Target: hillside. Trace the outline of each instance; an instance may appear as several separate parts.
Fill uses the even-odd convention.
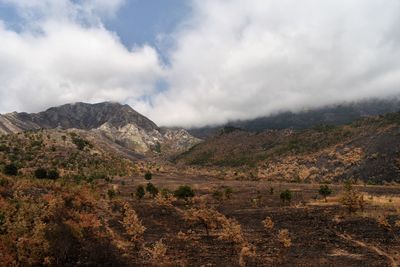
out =
[[[134,162],[140,161],[140,155],[128,153],[121,147],[111,145],[104,139],[90,135],[83,131],[77,130],[65,131],[51,130],[26,131],[22,133],[10,135],[4,135],[0,137],[0,169],[4,169],[5,164],[14,164],[18,169],[19,175],[26,177],[33,177],[35,170],[41,168],[51,172],[53,170],[58,172],[59,176],[66,179],[91,180],[99,178],[103,179],[107,177],[111,179],[115,176],[127,176],[138,170]]]
[[[252,133],[241,130],[228,131],[213,137],[189,150],[176,158],[176,162],[187,165],[194,165],[206,167],[226,167],[236,169],[235,175],[251,175],[257,178],[272,180],[307,182],[318,181],[342,181],[349,178],[358,179],[369,183],[400,182],[400,138],[400,113],[393,113],[383,116],[366,118],[348,125],[334,126],[324,126],[303,130],[272,130],[259,133]]]

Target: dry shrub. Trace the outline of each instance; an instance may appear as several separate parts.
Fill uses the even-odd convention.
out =
[[[274,228],[274,224],[271,218],[269,217],[266,218],[266,219],[262,221],[264,228],[268,231],[273,229]]]
[[[218,218],[221,226],[221,230],[218,237],[220,240],[224,240],[229,242],[233,245],[237,244],[238,245],[244,243],[245,240],[242,231],[241,226],[236,220],[227,218],[224,216],[222,216]]]
[[[177,200],[176,199],[173,195],[168,193],[169,194],[157,194],[154,200],[155,200],[156,204],[160,206],[171,207],[173,206],[172,203]]]
[[[184,219],[192,225],[200,225],[204,227],[206,231],[207,236],[209,236],[210,235],[210,231],[217,229],[218,225],[218,218],[224,215],[212,209],[209,209],[204,207],[197,209],[193,208],[188,210],[184,213]]]
[[[346,207],[349,213],[351,213],[355,212],[359,210],[364,211],[365,203],[364,196],[357,191],[352,185],[349,181],[345,185],[343,195],[341,199],[341,203]]]
[[[167,263],[167,259],[166,255],[167,251],[167,247],[163,242],[161,238],[160,240],[155,243],[152,248],[145,248],[145,250],[148,254],[150,258],[150,262],[156,265],[162,265],[166,263]]]
[[[400,227],[400,220],[397,220],[395,223],[396,228],[397,227]]]
[[[128,203],[124,203],[124,215],[122,223],[125,229],[127,234],[129,235],[132,242],[137,243],[143,240],[143,235],[146,229],[142,224],[142,223],[137,214],[136,211],[131,208]]]
[[[0,229],[4,234],[0,234],[0,261],[6,266],[10,265],[5,263],[14,262],[11,265],[24,266],[42,266],[53,265],[57,263],[61,265],[76,256],[68,253],[76,250],[77,244],[80,248],[85,248],[88,253],[97,253],[93,247],[99,234],[98,228],[102,226],[97,215],[86,212],[95,210],[96,201],[92,191],[74,185],[57,183],[45,181],[33,181],[20,179],[6,189],[12,194],[7,200],[0,198],[0,213],[3,217]]]
[[[288,248],[292,246],[290,235],[288,229],[281,229],[278,234],[278,238],[281,243],[282,243],[284,247]]]
[[[246,258],[256,257],[256,249],[254,245],[248,244],[244,244],[240,252],[239,257],[239,266],[241,267],[245,267],[246,265]]]

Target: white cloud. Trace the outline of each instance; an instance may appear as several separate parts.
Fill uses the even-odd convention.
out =
[[[130,50],[123,46],[115,33],[108,31],[103,25],[103,20],[113,17],[125,1],[119,0],[0,0],[0,2],[14,5],[25,19],[23,30],[19,33],[0,25],[0,111],[22,110],[37,111],[50,106],[77,101],[94,101],[110,100],[128,103],[161,125],[197,126],[220,123],[235,119],[248,119],[287,110],[297,110],[370,97],[383,97],[400,93],[400,2],[396,0],[301,0],[192,0],[193,13],[167,40],[174,40],[174,45],[167,55],[170,62],[168,67],[163,66],[155,49],[149,46],[138,47]],[[164,78],[168,85],[167,91],[157,92],[157,82]]]
[[[372,0],[245,0],[195,0],[194,5],[194,16],[175,34],[176,48],[170,53],[171,67],[167,76],[171,89],[155,97],[153,108],[140,107],[148,115],[164,125],[173,125],[177,124],[189,126],[224,122],[235,119],[248,119],[273,113],[283,110],[296,110],[324,105],[347,100],[356,100],[369,97],[392,95],[400,92],[399,24],[400,4],[397,0],[376,1]]]
[[[73,4],[68,1],[52,1],[51,5],[62,13],[61,19],[56,19],[53,12],[34,22],[38,22],[34,29],[27,27],[20,33],[7,29],[4,25],[0,25],[0,103],[1,111],[21,110],[26,111],[39,111],[47,107],[77,101],[84,101],[93,102],[110,100],[122,102],[138,98],[151,93],[157,80],[164,74],[156,51],[149,46],[137,47],[130,50],[123,46],[116,35],[108,31],[100,24],[82,24],[70,16],[72,9],[67,8],[62,11],[61,6],[69,6]],[[46,1],[22,1],[12,0],[22,11],[29,7],[37,8],[45,12]],[[85,1],[84,9],[91,5],[90,10],[111,7],[108,1]]]

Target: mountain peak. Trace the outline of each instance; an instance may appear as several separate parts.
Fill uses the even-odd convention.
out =
[[[34,114],[30,114],[32,121],[40,125],[44,128],[51,128],[60,127],[65,128],[94,129],[99,127],[107,122],[116,127],[120,127],[130,123],[135,124],[139,127],[147,131],[158,130],[158,126],[153,122],[133,109],[129,105],[125,105],[115,102],[104,102],[92,104],[80,102],[70,104],[66,104],[61,106],[49,108],[46,111]]]

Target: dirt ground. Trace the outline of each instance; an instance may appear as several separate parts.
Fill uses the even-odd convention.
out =
[[[367,204],[364,210],[351,215],[337,200],[343,189],[341,185],[329,185],[333,192],[326,203],[318,194],[319,185],[273,183],[265,181],[231,181],[221,180],[211,177],[181,177],[177,175],[162,174],[153,176],[151,182],[159,188],[175,189],[181,185],[190,185],[198,196],[202,196],[208,207],[213,208],[228,217],[237,220],[240,224],[246,240],[256,248],[256,255],[246,258],[246,266],[400,266],[400,225],[395,225],[400,219],[400,206],[396,206],[400,197],[400,187],[392,186],[358,186],[356,190],[365,195]],[[212,235],[207,236],[204,228],[198,227],[194,229],[186,223],[178,211],[187,209],[191,206],[182,201],[175,201],[172,208],[158,205],[149,197],[139,201],[132,197],[138,185],[148,183],[141,177],[114,180],[120,193],[118,198],[131,204],[138,214],[146,228],[144,239],[146,243],[152,244],[162,238],[168,249],[167,254],[172,266],[239,266],[239,256],[240,250],[228,242],[220,240]],[[233,191],[231,198],[219,201],[212,197],[212,192],[224,186],[229,186]],[[280,229],[288,229],[291,241],[291,247],[284,247],[277,236]],[[280,192],[287,189],[293,191],[293,198],[290,204],[280,201]],[[196,238],[183,240],[177,236],[179,232],[187,232],[192,230],[196,233]],[[266,230],[261,222],[269,216],[274,224],[273,229]],[[384,215],[388,225],[379,222],[379,218]],[[133,260],[127,265],[136,266],[140,265]]]

